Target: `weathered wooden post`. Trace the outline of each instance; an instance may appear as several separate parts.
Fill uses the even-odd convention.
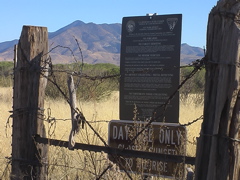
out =
[[[72,127],[69,137],[69,142],[68,147],[69,149],[73,149],[75,144],[75,142],[74,138],[75,134],[79,131],[78,121],[77,119],[76,102],[77,102],[76,97],[76,91],[74,83],[73,77],[71,74],[68,78],[68,85],[70,101],[71,116],[72,122]]]
[[[16,67],[17,61],[17,45],[14,45],[14,60],[13,58],[14,64],[14,69]]]
[[[12,169],[11,178],[12,180],[19,179],[46,179],[46,175],[47,173],[44,164],[47,160],[47,151],[43,145],[36,144],[33,139],[33,136],[37,134],[43,137],[45,136],[45,130],[43,122],[44,118],[44,98],[47,79],[43,76],[47,76],[48,62],[48,33],[47,28],[43,27],[23,26],[22,31],[18,45],[17,56],[17,62],[14,71],[14,83],[13,116],[12,154]]]
[[[207,38],[206,71],[206,87],[205,94],[204,119],[198,144],[197,149],[196,168],[195,179],[200,180],[235,180],[240,179],[240,163],[239,159],[240,155],[239,136],[239,132],[240,118],[239,114],[240,110],[240,95],[239,91],[240,87],[239,75],[240,59],[240,0],[220,0],[212,10],[209,15]]]

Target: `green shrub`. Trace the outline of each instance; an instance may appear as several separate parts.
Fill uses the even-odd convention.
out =
[[[115,65],[111,64],[93,64],[95,65],[87,64],[81,64],[76,63],[72,64],[68,64],[64,65],[60,64],[53,66],[53,74],[50,73],[49,80],[46,90],[46,95],[51,98],[60,98],[64,97],[63,94],[68,95],[67,79],[69,74],[73,73],[75,85],[77,89],[77,98],[85,101],[96,100],[101,100],[107,97],[114,91],[119,90],[119,76],[114,77],[110,78],[103,78],[109,76],[116,75],[120,73],[119,67]]]
[[[195,101],[194,99],[195,104],[202,104],[204,100],[204,96],[203,95],[205,88],[205,69],[201,69],[203,70],[198,71],[194,76],[187,80],[187,81],[182,87],[180,90],[180,100],[183,101],[184,101],[189,98],[190,95],[195,94]],[[191,72],[192,72],[194,68],[192,67],[186,67],[181,69],[180,78],[180,80],[181,82],[188,77]]]
[[[89,64],[73,63],[71,64],[57,64],[52,66],[53,73],[49,72],[49,79],[48,84],[46,90],[46,96],[54,99],[59,98],[63,98],[63,94],[68,96],[68,92],[67,81],[68,75],[73,73],[74,77],[74,81],[77,87],[77,98],[87,101],[94,100],[101,100],[107,97],[114,91],[119,91],[119,81],[120,75],[112,78],[102,78],[108,76],[120,74],[120,67],[115,65],[106,63],[98,64]],[[185,99],[191,94],[201,94],[204,92],[205,82],[205,68],[195,74],[192,78],[188,80],[180,90],[180,95],[181,101]],[[8,62],[4,61],[0,63],[0,87],[8,87],[13,85],[13,62]],[[194,67],[187,67],[185,68],[181,68],[180,76],[182,81],[190,74]],[[201,98],[200,101],[204,101]]]
[[[4,62],[0,62],[0,86],[3,87],[8,87],[12,86],[13,82],[12,80],[13,70],[14,65],[13,62],[3,61]]]

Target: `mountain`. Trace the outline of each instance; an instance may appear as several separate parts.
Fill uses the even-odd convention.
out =
[[[196,47],[191,46],[185,43],[181,44],[181,59],[180,61],[182,65],[190,64],[191,62],[201,58],[204,57],[204,50],[202,48]]]
[[[54,32],[49,32],[49,48],[51,57],[53,63],[70,63],[76,61],[82,61],[81,53],[79,49],[81,49],[84,62],[92,64],[99,63],[110,63],[119,65],[120,61],[121,30],[121,24],[117,23],[113,24],[105,24],[85,23],[79,20],[78,20]],[[203,49],[197,47],[193,47],[185,43],[181,47],[181,64],[188,64],[192,61],[203,57]],[[5,42],[0,43],[0,61],[11,61],[13,58],[13,48],[14,44],[17,44],[18,40],[11,41]]]
[[[8,41],[0,43],[0,61],[11,61],[13,59],[14,49],[14,45],[18,43],[18,40],[14,40],[12,41]]]

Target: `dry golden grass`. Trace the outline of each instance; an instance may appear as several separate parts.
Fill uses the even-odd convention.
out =
[[[11,156],[11,133],[12,135],[11,128],[11,124],[12,120],[10,118],[9,120],[10,113],[8,112],[12,110],[12,88],[0,88],[0,145],[1,143],[0,150],[0,164],[1,162],[0,171],[0,179],[2,179],[2,174],[3,176],[4,170],[8,167],[8,160],[5,158]]]
[[[7,124],[9,116],[10,116],[10,112],[8,112],[12,110],[12,89],[10,88],[0,88],[0,122],[1,120],[0,127],[0,145],[1,143],[0,149],[0,153],[4,154],[6,156],[10,156],[11,153],[10,148],[6,148],[6,147],[10,147],[11,143],[11,141],[9,141],[11,138],[11,128],[8,127],[12,125],[10,124]],[[11,119],[9,119],[10,123],[11,123]],[[8,128],[5,127],[7,126]]]
[[[180,109],[180,123],[183,124],[187,124],[200,117],[203,113],[203,107],[202,105],[188,104],[181,104]],[[196,138],[199,137],[200,130],[202,121],[201,119],[193,124],[188,126],[186,126],[187,130],[187,155],[190,156],[195,156],[196,150]]]
[[[114,119],[119,119],[119,103],[118,92],[115,92],[108,100],[100,102],[79,102],[78,107],[83,113],[86,119],[91,122],[92,125],[101,135],[107,142],[108,130],[108,122],[93,123],[100,120],[107,121]],[[56,118],[55,122],[50,123],[44,122],[47,130],[48,137],[65,140],[67,141],[71,129],[70,112],[69,105],[63,100],[46,100],[45,105],[45,112],[46,118]],[[0,142],[2,146],[0,146],[0,158],[2,165],[0,168],[0,180],[6,165],[6,160],[3,158],[11,156],[11,125],[12,119],[10,119],[9,127],[6,128],[6,124],[12,108],[12,88],[0,88],[0,119],[1,123],[0,132]],[[80,166],[85,167],[87,162],[83,158],[82,154],[77,151],[69,151],[63,148],[62,149],[50,147],[50,156],[55,156],[55,159],[52,159],[52,164],[59,162],[58,158],[65,159],[60,162],[64,162],[70,166]],[[186,101],[180,105],[180,123],[185,124],[194,120],[201,116],[203,112],[203,108],[202,105],[197,105]],[[195,156],[196,147],[195,143],[196,139],[199,135],[200,128],[202,120],[195,123],[187,127],[188,134],[187,151],[187,155],[191,156]],[[89,128],[85,128],[76,138],[76,142],[93,143],[103,145],[93,132]],[[81,152],[92,161],[96,158],[94,154],[87,152]],[[103,166],[103,164],[95,164],[92,168],[95,172],[97,170],[96,166]],[[54,172],[54,166],[48,168]],[[56,179],[60,177],[52,176],[51,179]],[[64,155],[65,153],[65,157],[59,157]],[[104,155],[100,157],[104,159]]]
[[[104,101],[98,102],[78,102],[77,106],[81,112],[83,112],[84,115],[87,120],[90,121],[93,127],[101,127],[101,129],[105,131],[104,136],[105,136],[108,131],[107,130],[108,125],[107,121],[109,121],[113,119],[118,119],[119,109],[118,96],[118,92],[115,92],[109,99]],[[71,129],[70,114],[70,108],[68,104],[65,100],[61,99],[59,100],[46,100],[45,105],[45,109],[48,109],[49,112],[51,112],[51,117],[54,117],[56,120],[56,126],[54,133],[57,138],[65,139],[68,138]],[[47,118],[50,114],[47,112],[45,112]],[[50,127],[52,125],[46,124],[47,127]],[[102,122],[98,123],[98,121],[105,121],[107,122]]]

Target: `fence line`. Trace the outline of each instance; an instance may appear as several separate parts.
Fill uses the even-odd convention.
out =
[[[119,156],[128,157],[142,158],[146,159],[157,160],[165,162],[171,162],[184,163],[194,165],[195,162],[195,158],[186,156],[177,155],[159,154],[160,153],[148,152],[138,151],[126,149],[113,148],[108,146],[102,146],[79,143],[75,143],[74,149],[78,149],[97,152],[105,152],[105,153]],[[43,138],[39,136],[35,136],[33,137],[36,143],[46,144],[50,145],[63,147],[68,148],[68,141],[65,141],[53,139]]]
[[[176,94],[189,79],[193,77],[196,73],[204,67],[205,57],[204,57],[200,60],[198,59],[194,61],[188,66],[183,66],[186,67],[194,67],[194,68],[190,74],[185,78],[174,92],[167,100],[163,105],[155,109],[154,109],[152,118],[151,119],[147,124],[136,136],[132,141],[131,144],[152,122],[159,118],[160,117],[154,117],[154,112],[159,108],[164,108],[164,111],[166,111],[167,105],[174,97]],[[78,75],[76,74],[80,74],[78,77],[84,77],[93,81],[99,79],[101,80],[110,78],[117,77],[120,75],[118,74],[110,76],[97,76],[93,77],[89,76],[86,75],[82,76],[81,75],[81,73],[75,73],[75,72],[71,74],[73,74]],[[69,99],[68,99],[66,94],[62,91],[59,85],[55,82],[53,82],[50,80],[57,88],[61,93],[64,97],[70,106],[71,108],[71,105]],[[98,134],[91,126],[87,120],[86,121],[86,122],[94,132]],[[57,46],[52,49],[54,49],[58,47],[66,48],[67,47]],[[104,144],[106,144],[105,143],[100,136],[99,137]],[[77,61],[74,55],[73,56],[74,58],[76,62],[78,62]],[[52,75],[54,71],[51,69]],[[164,113],[164,112],[160,115],[158,116],[162,116]],[[77,43],[79,42],[75,39]],[[79,44],[77,44],[80,49]],[[83,62],[83,57],[82,59],[82,64]],[[48,80],[51,78],[47,78]],[[52,50],[48,51],[51,52]],[[71,52],[73,51],[71,50],[70,50]],[[52,67],[51,65],[50,67]],[[175,66],[174,68],[176,68]],[[64,72],[63,70],[62,72]]]
[[[136,157],[136,152],[136,151],[129,150],[123,149],[121,150],[108,147],[107,143],[103,139],[98,133],[89,123],[95,123],[104,122],[108,123],[109,121],[102,120],[96,121],[89,121],[85,120],[87,124],[104,144],[105,146],[86,145],[77,143],[75,149],[80,149],[89,151],[100,152],[103,151],[110,154],[117,155],[117,158],[128,155],[125,153],[131,154],[132,157]],[[53,66],[50,58],[49,65],[50,69],[43,69],[39,71],[44,73],[48,71],[53,80],[43,74],[42,75],[55,85],[55,86],[61,93],[67,102],[70,104],[69,99],[65,93],[63,92],[61,88],[57,83],[54,73],[62,73],[71,74],[79,78],[79,83],[81,78],[85,78],[93,81],[97,80],[101,80],[115,78],[120,76],[119,74],[102,76],[89,76],[81,72],[75,72],[59,70],[53,70]],[[188,163],[194,165],[195,158],[183,156],[177,156],[171,157],[171,155],[163,155],[152,153],[142,152],[146,155],[138,155],[142,153],[137,152],[138,153],[137,157],[145,158],[150,159],[164,160],[166,161],[170,160]],[[172,67],[177,68],[194,67],[193,71],[183,80],[177,89],[169,98],[164,105],[164,110],[166,110],[167,106],[165,106],[169,103],[176,93],[176,92],[180,90],[182,86],[200,70],[201,70],[204,65],[204,58],[201,60],[197,60],[187,66],[181,67]],[[35,136],[34,138],[36,142],[46,144],[57,145],[57,146],[66,147],[68,144],[68,142],[64,141],[43,138]],[[46,115],[43,120],[47,121],[47,122],[51,123],[51,128],[58,121],[66,121],[72,119],[57,119],[51,116],[51,108],[48,112],[47,118]],[[143,132],[153,121],[157,119],[154,115],[152,118],[142,130],[131,140],[130,144],[134,142],[134,141],[139,135],[143,133]],[[186,124],[179,124],[182,126],[189,126],[198,121],[202,119],[202,115],[201,117]],[[66,48],[68,47],[57,46],[50,50],[49,52],[58,47]],[[109,167],[107,167],[102,173],[100,177],[107,171]],[[76,63],[77,61],[73,54]],[[83,58],[82,60],[82,67],[83,65]],[[131,179],[130,175],[127,176]],[[23,114],[25,110],[22,110]],[[99,148],[99,151],[95,150]],[[158,157],[156,159],[156,154]]]

